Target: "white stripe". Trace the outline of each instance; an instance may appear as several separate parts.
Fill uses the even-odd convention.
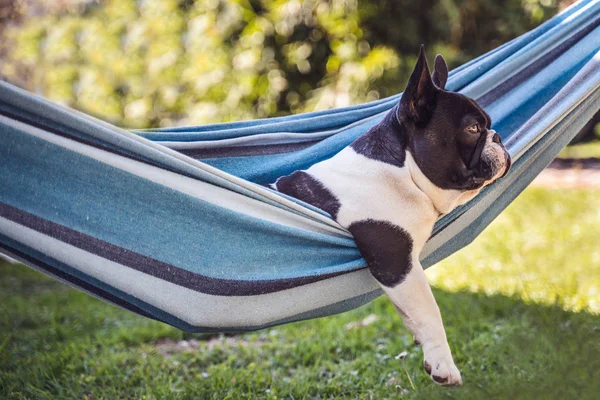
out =
[[[0,260],[8,263],[13,264],[18,263],[18,261],[11,257],[5,254],[1,253],[0,254]]]
[[[90,253],[3,218],[0,217],[0,232],[14,240],[72,267],[113,287],[127,293],[192,325],[225,329],[230,328],[259,326],[310,311],[378,290],[379,287],[366,268],[361,270],[279,292],[253,296],[218,296],[200,293],[164,280],[157,278]]]
[[[0,82],[0,97],[6,100],[10,104],[20,108],[36,110],[36,113],[55,122],[62,124],[77,130],[88,136],[116,146],[132,150],[137,153],[141,150],[133,146],[142,145],[146,147],[146,153],[158,152],[170,158],[169,162],[181,169],[183,164],[195,174],[200,170],[213,176],[217,179],[221,179],[236,187],[242,188],[258,196],[269,200],[304,217],[312,219],[330,227],[339,236],[351,238],[351,234],[334,221],[321,213],[314,211],[259,185],[245,180],[187,156],[126,130],[121,129],[106,122],[72,109],[65,108],[11,85]],[[154,154],[145,154],[153,159],[158,157]]]
[[[25,133],[88,157],[139,177],[172,189],[201,200],[209,202],[232,211],[242,213],[274,223],[340,237],[349,237],[348,233],[340,229],[336,229],[309,218],[294,213],[226,189],[131,159],[71,140],[0,115],[0,123],[13,127]]]
[[[158,141],[158,143],[175,150],[190,149],[225,148],[229,147],[289,144],[301,143],[319,139],[323,139],[364,124],[374,119],[381,119],[390,110],[386,110],[337,129],[306,133],[287,132],[283,132],[260,134],[254,134],[250,136],[245,136],[227,139],[196,141]],[[152,133],[142,132],[148,138],[152,138]],[[156,133],[161,135],[161,132]]]
[[[84,288],[76,286],[75,284],[63,278],[48,271],[37,265],[30,262],[26,259],[19,256],[15,254],[11,254],[14,259],[14,263],[20,263],[25,265],[45,275],[62,283],[87,294],[96,298],[127,311],[132,311],[125,307],[99,295]]]
[[[598,2],[592,2],[576,12],[569,16],[564,20],[522,48],[512,55],[503,60],[484,75],[471,83],[461,90],[461,93],[472,98],[479,98],[489,91],[517,74],[539,59],[571,38],[578,32],[586,28],[594,17],[595,12],[594,8],[598,8]]]
[[[514,133],[505,143],[512,157],[515,161],[523,155],[549,131],[561,121],[584,101],[588,98],[591,93],[600,88],[600,52],[597,52],[591,60],[586,63],[584,67],[579,70],[576,75],[572,78],[539,110]]]
[[[203,149],[222,148],[242,146],[256,146],[269,145],[292,144],[307,142],[328,137],[338,132],[340,130],[331,130],[322,132],[306,133],[283,132],[264,134],[257,134],[249,136],[240,137],[225,139],[196,141],[158,141],[156,142],[175,150],[194,149]],[[151,138],[153,133],[146,133],[142,132],[146,138]],[[156,133],[161,134],[161,132]]]
[[[318,212],[306,208],[297,203],[259,185],[230,174],[226,172],[173,150],[160,144],[156,143],[125,130],[120,130],[114,127],[113,130],[133,140],[186,164],[222,179],[281,205],[283,207],[294,211],[300,215],[317,221],[322,224],[332,228],[332,232],[337,232],[337,236],[352,238],[352,235],[333,220]]]

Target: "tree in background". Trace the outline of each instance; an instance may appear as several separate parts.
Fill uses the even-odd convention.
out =
[[[0,0],[0,75],[7,80],[55,101],[87,112],[122,126],[141,128],[196,124],[266,117],[342,106],[373,100],[401,92],[415,61],[419,45],[424,42],[430,55],[441,52],[453,68],[531,29],[557,12],[567,2],[556,0],[369,0],[261,0],[61,0],[48,5],[39,0]]]

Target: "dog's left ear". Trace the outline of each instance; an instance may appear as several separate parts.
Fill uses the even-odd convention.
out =
[[[446,63],[442,55],[438,54],[435,58],[434,67],[434,71],[432,74],[432,79],[434,84],[440,89],[444,89],[447,81],[448,75],[448,68]]]
[[[427,124],[432,114],[435,107],[435,101],[436,95],[439,90],[433,82],[425,54],[423,45],[421,45],[420,51],[417,62],[400,101],[400,110],[399,117],[408,119],[419,124]]]

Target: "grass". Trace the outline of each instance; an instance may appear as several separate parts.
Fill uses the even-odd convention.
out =
[[[572,158],[576,159],[596,157],[596,158],[600,158],[600,141],[592,141],[594,142],[582,143],[566,147],[556,156],[559,158]]]
[[[461,388],[445,388],[434,385],[422,369],[422,354],[387,300],[382,298],[362,308],[338,316],[292,324],[240,336],[207,336],[189,335],[106,304],[45,277],[21,265],[0,264],[0,398],[56,399],[61,398],[188,398],[209,399],[282,398],[439,399],[487,399],[526,398],[595,399],[600,391],[600,282],[600,191],[552,191],[528,188],[472,245],[428,271],[446,324],[449,340],[465,383]],[[403,361],[393,357],[404,350],[408,353]]]

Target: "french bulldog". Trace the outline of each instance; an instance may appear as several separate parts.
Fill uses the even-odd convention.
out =
[[[327,212],[342,226],[350,231],[370,271],[414,335],[415,343],[422,345],[425,369],[435,382],[446,385],[462,385],[461,374],[455,365],[447,339],[440,312],[419,259],[419,255],[430,235],[438,217],[469,201],[485,187],[506,175],[512,162],[498,134],[492,129],[489,115],[471,98],[445,89],[449,69],[442,55],[436,56],[432,75],[422,45],[418,60],[399,103],[375,126],[333,157],[308,168],[277,179],[272,188],[313,205]]]

